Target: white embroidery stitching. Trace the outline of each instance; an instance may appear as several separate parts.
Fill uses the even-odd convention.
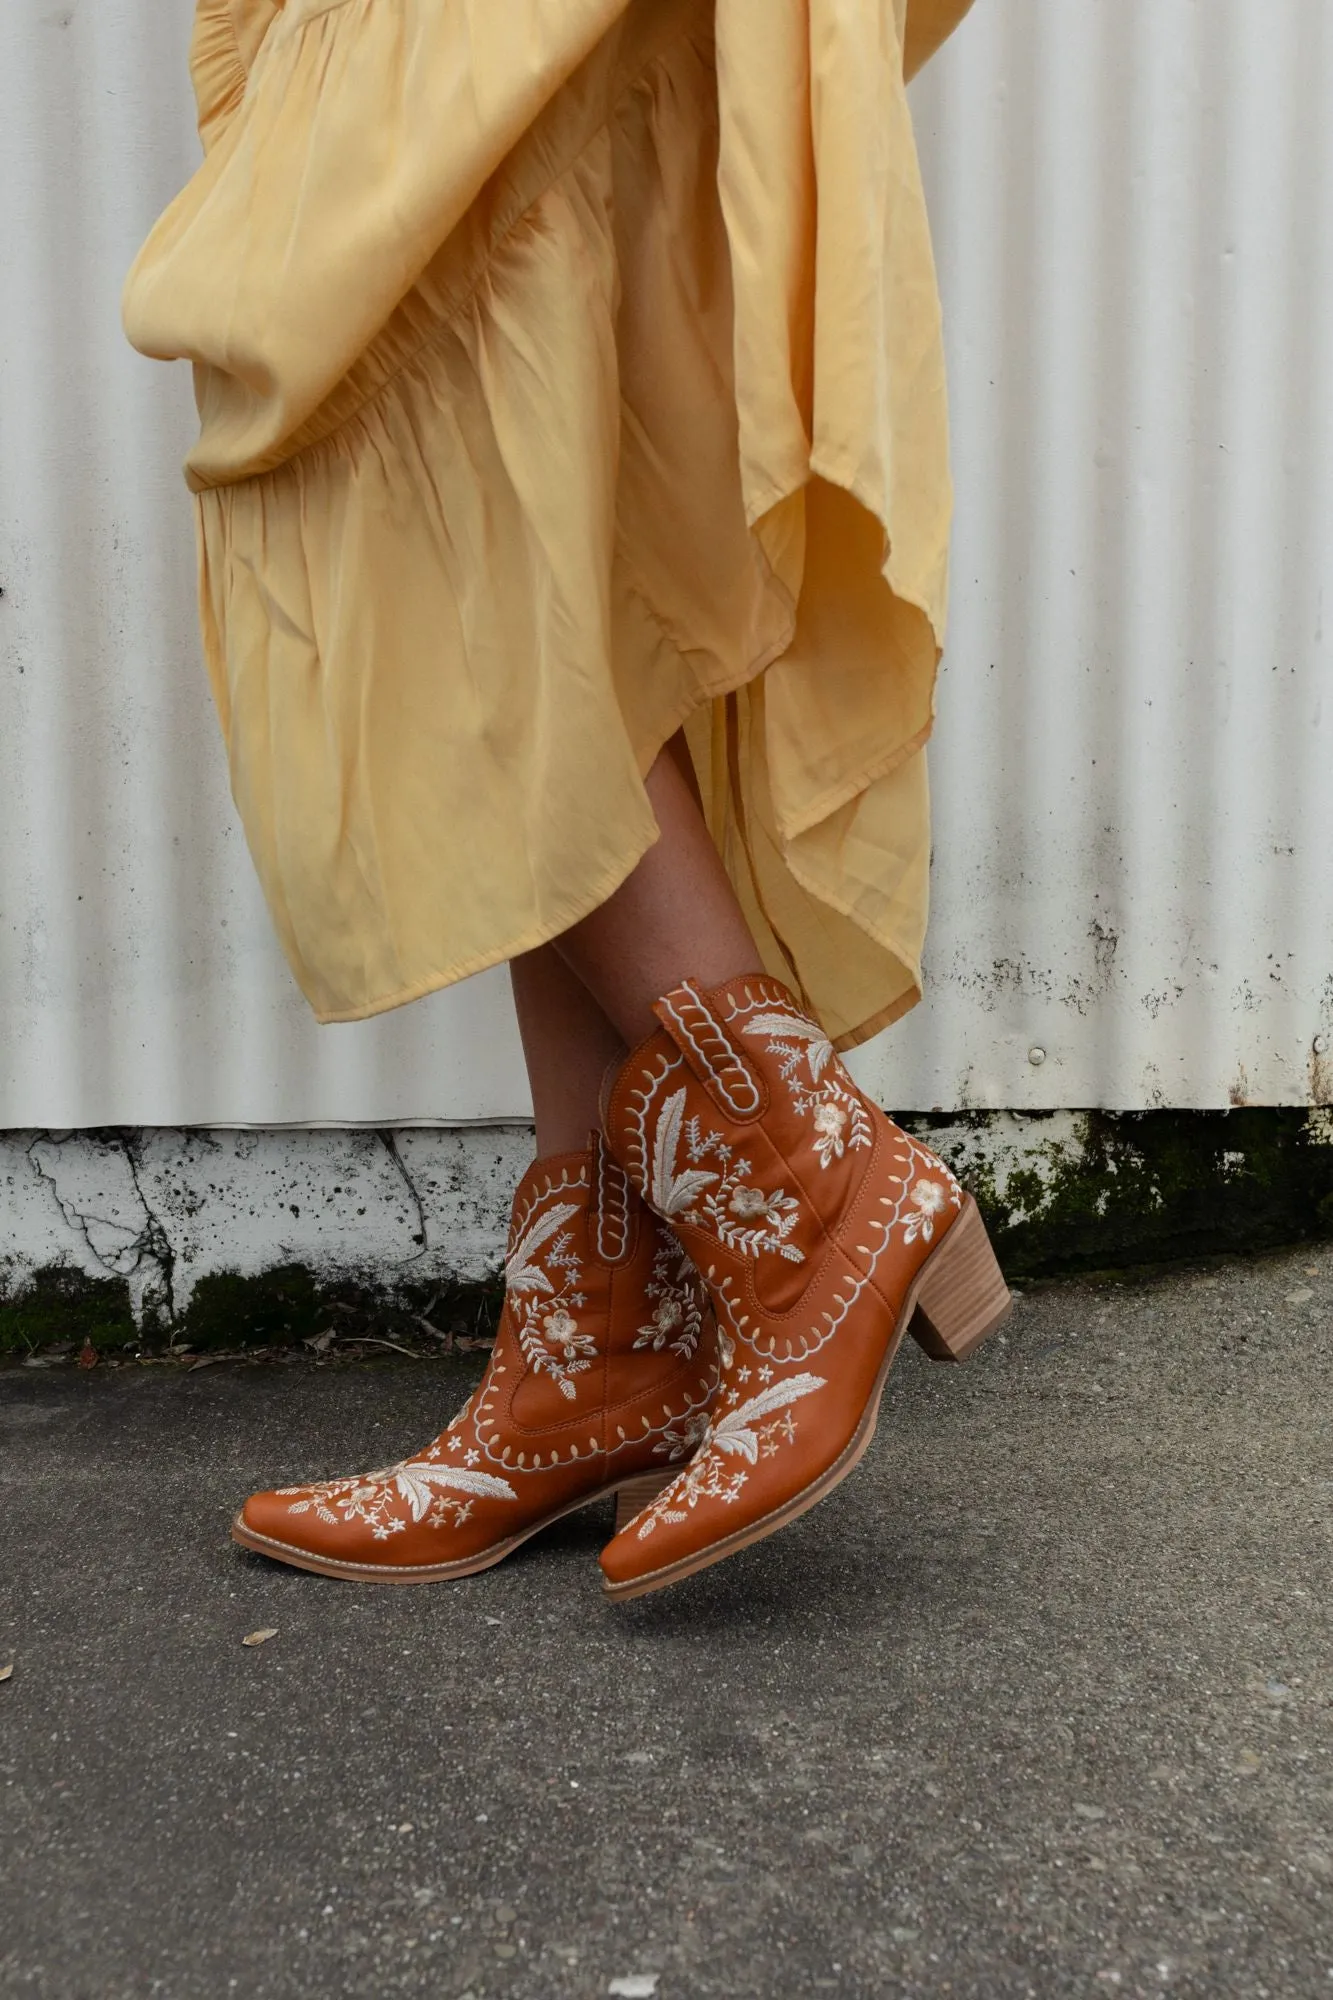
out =
[[[576,1312],[587,1304],[587,1296],[579,1287],[583,1266],[573,1246],[573,1232],[565,1226],[578,1215],[586,1195],[586,1177],[563,1174],[558,1184],[548,1180],[515,1218],[512,1245],[506,1259],[506,1288],[515,1331],[525,1360],[534,1373],[550,1375],[564,1398],[573,1402],[577,1394],[576,1376],[589,1371],[599,1352],[595,1338],[580,1328]],[[548,1196],[561,1194],[567,1189],[576,1189],[581,1199],[542,1205]]]
[[[661,1523],[681,1523],[702,1500],[716,1499],[726,1506],[735,1503],[749,1476],[743,1469],[729,1469],[725,1460],[739,1456],[749,1467],[793,1442],[798,1431],[789,1406],[825,1387],[827,1379],[813,1374],[799,1374],[765,1388],[758,1394],[711,1422],[694,1459],[646,1508],[637,1528],[638,1539],[647,1539]]]
[[[711,1030],[722,1055],[721,1067],[700,1038],[693,1023],[676,1005],[674,995],[665,996],[661,1004],[679,1028],[714,1085],[725,1109],[741,1122],[754,1117],[762,1103],[761,1091],[746,1064],[732,1046],[724,1030],[711,1014],[695,988],[686,982],[678,991],[686,995]]]
[[[798,1219],[801,1203],[783,1188],[767,1191],[751,1185],[751,1160],[736,1155],[719,1130],[705,1133],[698,1117],[685,1118],[688,1089],[683,1083],[661,1106],[655,1127],[649,1200],[661,1215],[710,1230],[730,1249],[746,1257],[774,1254],[796,1264],[804,1261],[804,1252],[789,1240]],[[709,1158],[717,1163],[717,1171],[701,1168],[698,1163]],[[679,1167],[682,1143],[689,1166]]]
[[[811,1120],[817,1134],[814,1150],[823,1169],[847,1151],[873,1146],[872,1125],[860,1096],[840,1062],[823,1028],[806,1017],[784,1009],[755,1014],[741,1030],[745,1035],[768,1037],[767,1050],[776,1060],[796,1111]],[[810,1082],[806,1084],[799,1073],[808,1067]],[[731,1018],[740,1019],[740,1009]]]
[[[473,1500],[460,1501],[439,1489],[452,1489],[477,1497],[513,1500],[518,1496],[507,1480],[470,1469],[406,1461],[382,1470],[302,1487],[278,1489],[285,1496],[301,1495],[287,1511],[298,1516],[312,1510],[329,1526],[360,1519],[370,1528],[374,1540],[384,1540],[407,1527],[400,1504],[405,1501],[412,1521],[434,1527],[461,1524],[471,1516]]]
[[[650,1322],[640,1328],[633,1344],[635,1349],[652,1348],[655,1352],[667,1347],[683,1359],[690,1359],[698,1347],[703,1327],[706,1302],[701,1279],[686,1251],[671,1231],[658,1227],[658,1246],[644,1294],[655,1303]]]
[[[596,1211],[596,1251],[599,1261],[608,1266],[617,1265],[624,1257],[628,1248],[630,1227],[627,1178],[604,1144],[599,1142],[596,1147],[598,1170],[598,1195]]]

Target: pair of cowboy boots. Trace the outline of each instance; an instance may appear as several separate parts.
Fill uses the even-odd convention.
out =
[[[778,980],[755,974],[704,992],[688,981],[656,1003],[659,1027],[618,1070],[587,1152],[539,1160],[519,1184],[510,1231],[505,1306],[487,1375],[457,1417],[425,1451],[379,1472],[252,1496],[232,1529],[244,1545],[302,1567],[360,1580],[431,1581],[484,1569],[559,1516],[614,1492],[618,1500],[615,1535],[600,1557],[607,1596],[624,1599],[666,1586],[780,1529],[827,1495],[856,1465],[872,1438],[887,1373],[907,1330],[937,1360],[962,1361],[1007,1315],[1010,1299],[975,1206],[943,1162],[894,1124],[854,1083],[823,1032]]]

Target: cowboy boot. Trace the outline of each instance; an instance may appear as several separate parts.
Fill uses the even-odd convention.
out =
[[[234,1540],[300,1568],[358,1581],[423,1582],[465,1576],[497,1563],[524,1540],[563,1515],[614,1492],[619,1498],[618,1522],[633,1515],[695,1448],[717,1380],[716,1329],[699,1277],[672,1232],[649,1213],[596,1134],[586,1152],[541,1158],[527,1171],[515,1195],[506,1263],[507,1293],[494,1349],[483,1380],[447,1429],[421,1452],[383,1470],[251,1495],[232,1527]]]
[[[755,974],[703,993],[687,982],[655,1005],[661,1026],[622,1066],[609,1090],[604,1121],[609,1144],[646,1200],[677,1232],[706,1281],[717,1316],[723,1376],[706,1434],[688,1465],[601,1554],[608,1596],[625,1599],[670,1584],[775,1532],[823,1498],[852,1470],[870,1443],[889,1367],[906,1330],[937,1360],[961,1360],[1007,1316],[1011,1301],[976,1207],[944,1164],[895,1124],[856,1086],[822,1030],[775,979]]]

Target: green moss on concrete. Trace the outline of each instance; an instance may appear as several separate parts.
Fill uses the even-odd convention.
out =
[[[1021,1121],[1022,1157],[1015,1168],[996,1170],[993,1120],[986,1114],[911,1119],[912,1129],[937,1142],[979,1201],[1009,1277],[1023,1279],[1268,1249],[1333,1231],[1333,1146],[1305,1110],[1242,1108],[1223,1113],[1084,1114],[1073,1138],[1042,1140],[1042,1117]],[[426,1353],[447,1352],[450,1339],[485,1339],[494,1332],[502,1296],[499,1279],[481,1285],[406,1283],[371,1272],[330,1281],[295,1263],[248,1276],[220,1272],[199,1281],[186,1308],[172,1319],[158,1296],[136,1328],[127,1283],[54,1266],[0,1294],[0,1353],[20,1357],[37,1349],[89,1340],[99,1352],[154,1351],[184,1344],[197,1353],[255,1347],[290,1348],[332,1332],[340,1343],[383,1340]]]
[[[44,1270],[0,1298],[0,1355],[22,1356],[57,1344],[81,1347],[87,1339],[99,1353],[156,1352],[183,1346],[198,1354],[258,1347],[295,1347],[331,1330],[340,1343],[386,1340],[426,1353],[445,1353],[453,1340],[492,1338],[503,1294],[498,1280],[469,1284],[389,1286],[367,1278],[324,1283],[306,1266],[297,1264],[248,1275],[217,1273],[200,1280],[186,1308],[172,1322],[154,1300],[138,1327],[133,1319],[128,1286],[121,1280],[93,1278],[63,1266]]]
[[[11,1292],[0,1291],[0,1353],[25,1354],[55,1344],[90,1340],[100,1352],[136,1346],[141,1337],[133,1318],[128,1284],[123,1279],[90,1277],[66,1267],[53,1265],[34,1274]]]
[[[304,1265],[291,1265],[251,1276],[223,1273],[201,1279],[180,1319],[175,1338],[201,1351],[247,1345],[291,1345],[316,1338],[330,1329],[340,1338],[383,1338],[414,1346],[446,1346],[437,1336],[491,1337],[503,1294],[498,1280],[480,1284],[378,1285],[372,1277],[324,1284]]]
[[[328,1308],[321,1305],[320,1288],[314,1275],[306,1266],[294,1263],[249,1276],[223,1272],[200,1279],[180,1320],[175,1337],[199,1349],[222,1348],[256,1344],[291,1345],[316,1335],[327,1322]]]
[[[922,1118],[912,1122],[925,1138],[937,1127],[953,1128],[945,1150],[979,1201],[1008,1275],[1023,1278],[1187,1259],[1211,1254],[1256,1252],[1327,1233],[1333,1223],[1333,1145],[1321,1142],[1302,1109],[1244,1108],[1224,1113],[1150,1112],[1139,1114],[1086,1113],[1076,1142],[1039,1140],[1041,1118],[1024,1120],[1027,1159],[1000,1178],[985,1147],[986,1118]],[[976,1138],[957,1142],[958,1125],[970,1127]]]

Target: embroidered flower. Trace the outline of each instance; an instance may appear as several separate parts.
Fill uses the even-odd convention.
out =
[[[698,1116],[685,1118],[687,1091],[683,1085],[660,1107],[654,1132],[649,1195],[650,1205],[664,1218],[713,1232],[723,1244],[748,1256],[772,1253],[790,1262],[804,1262],[804,1251],[789,1241],[799,1213],[799,1200],[780,1189],[769,1196],[746,1183],[752,1169],[749,1160],[738,1158],[719,1130],[705,1131]],[[706,1158],[716,1162],[716,1170],[698,1165]]]
[[[928,1241],[933,1238],[934,1218],[950,1204],[950,1190],[938,1181],[922,1177],[915,1182],[907,1197],[908,1210],[904,1219],[904,1236],[908,1243],[915,1242],[919,1236]]]
[[[684,1309],[679,1299],[672,1297],[664,1297],[658,1301],[653,1310],[650,1322],[637,1329],[636,1348],[650,1347],[655,1351],[660,1351],[684,1324]]]
[[[577,1364],[575,1372],[579,1372],[587,1363],[579,1357],[594,1357],[597,1352],[595,1340],[589,1335],[580,1332],[572,1315],[562,1308],[546,1314],[542,1321],[543,1331],[548,1345],[559,1352],[566,1367]]]
[[[775,1058],[797,1114],[810,1119],[815,1131],[814,1151],[823,1170],[849,1150],[867,1149],[874,1143],[869,1111],[840,1063],[822,1026],[798,1014],[776,1011],[755,1015],[744,1029],[745,1034],[768,1036],[768,1053]]]
[[[519,1336],[526,1358],[537,1371],[549,1374],[566,1400],[574,1400],[576,1393],[575,1376],[588,1370],[598,1351],[595,1339],[591,1335],[581,1332],[572,1314],[561,1304],[540,1315],[541,1336],[537,1335],[531,1324],[520,1319]]]
[[[709,1428],[709,1421],[706,1413],[698,1412],[678,1425],[667,1428],[654,1446],[654,1454],[675,1461],[689,1457],[706,1436]]]

